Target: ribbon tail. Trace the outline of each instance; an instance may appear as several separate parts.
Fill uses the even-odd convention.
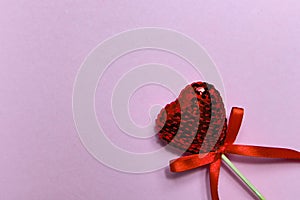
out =
[[[210,173],[210,185],[212,200],[219,200],[218,189],[218,183],[220,171],[221,161],[220,156],[219,154],[219,158],[217,160],[210,164],[209,175]]]
[[[236,154],[246,156],[256,157],[273,158],[292,159],[300,159],[300,152],[290,149],[285,148],[267,147],[256,146],[244,145],[228,145],[226,149],[226,153]]]

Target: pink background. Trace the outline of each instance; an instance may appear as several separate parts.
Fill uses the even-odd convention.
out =
[[[180,174],[169,174],[168,168],[151,173],[138,175],[118,172],[103,165],[93,158],[81,144],[74,125],[72,114],[72,90],[75,77],[85,56],[98,44],[105,39],[119,32],[138,27],[151,26],[173,29],[191,37],[204,46],[216,64],[223,79],[226,92],[226,107],[228,112],[232,106],[240,106],[245,108],[245,117],[237,143],[287,147],[300,150],[299,138],[300,118],[299,94],[300,78],[300,2],[295,0],[281,1],[276,0],[262,1],[186,1],[100,1],[91,0],[85,1],[69,0],[41,1],[1,0],[0,5],[0,126],[0,200],[50,200],[57,199],[88,200],[111,199],[152,200],[210,199],[208,182],[207,169],[203,168]],[[299,163],[245,158],[236,156],[231,158],[236,165],[268,199],[294,199],[300,195],[300,178]],[[152,62],[167,64],[181,70],[190,82],[197,79],[188,64],[173,56],[162,54],[156,51],[148,51],[129,56],[115,63],[106,74],[106,80],[117,71],[122,63],[126,66]],[[139,124],[147,124],[148,108],[151,99],[166,103],[175,97],[163,90],[153,95],[150,87],[137,91],[131,100],[136,104],[131,107],[132,117]],[[220,195],[222,199],[249,199],[254,198],[240,184],[228,170],[223,166],[221,170],[220,183]],[[126,136],[120,131],[108,133],[109,138],[117,145],[129,150],[145,152],[155,147],[151,141],[141,141]],[[109,121],[106,125],[109,131],[113,129],[114,123]],[[98,112],[99,120],[106,117]],[[142,96],[150,100],[141,102]],[[97,104],[97,112],[103,109]],[[97,91],[96,100],[102,92]]]

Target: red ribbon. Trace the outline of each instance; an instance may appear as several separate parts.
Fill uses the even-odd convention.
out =
[[[211,152],[206,154],[195,154],[181,157],[177,159],[170,161],[170,170],[173,172],[181,172],[185,171],[206,165],[209,165],[210,182],[211,194],[213,200],[219,200],[218,191],[218,182],[220,170],[221,160],[221,155],[224,153],[228,153],[241,155],[255,157],[273,158],[294,159],[300,159],[300,152],[294,150],[283,148],[267,147],[244,145],[237,145],[233,144],[236,138],[241,125],[244,112],[242,108],[233,107],[231,112],[225,141],[223,146],[215,152]]]

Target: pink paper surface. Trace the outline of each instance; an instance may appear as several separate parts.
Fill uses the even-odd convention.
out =
[[[42,1],[1,0],[0,5],[0,117],[1,132],[0,147],[0,199],[7,200],[61,200],[65,199],[80,200],[112,199],[153,200],[210,199],[207,169],[203,168],[180,174],[171,174],[167,168],[144,174],[132,174],[117,171],[107,167],[91,156],[82,144],[77,133],[73,119],[72,106],[73,85],[78,71],[85,58],[92,49],[101,42],[119,32],[141,27],[158,27],[176,30],[194,39],[204,47],[215,63],[224,83],[226,98],[225,104],[228,115],[232,106],[239,106],[245,108],[245,117],[236,143],[284,147],[300,150],[299,140],[300,118],[299,94],[300,80],[300,11],[300,1],[280,1],[276,0],[260,1],[178,1],[78,1],[64,0]],[[111,65],[99,83],[95,98],[98,121],[104,120],[104,128],[108,138],[116,145],[129,151],[146,152],[159,148],[152,138],[141,140],[125,135],[110,118],[110,107],[98,99],[107,96],[120,74],[120,70],[124,70],[140,64],[152,62],[166,64],[179,71],[190,82],[200,79],[194,72],[190,65],[179,58],[164,52],[146,50],[127,55]],[[264,159],[253,159],[236,156],[231,156],[233,162],[268,199],[296,199],[300,194],[300,178],[299,163]],[[154,85],[138,89],[129,101],[129,108],[132,119],[139,125],[150,123],[148,110],[153,103],[166,104],[176,97],[167,90]],[[253,197],[223,165],[221,169],[219,192],[221,199],[253,199]]]

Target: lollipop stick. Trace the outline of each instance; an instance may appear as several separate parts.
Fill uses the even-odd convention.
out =
[[[231,168],[234,172],[248,187],[249,188],[255,193],[260,200],[265,200],[265,197],[259,192],[255,186],[251,183],[250,182],[234,165],[223,153],[222,156],[221,155],[223,161],[227,164],[227,166]]]

